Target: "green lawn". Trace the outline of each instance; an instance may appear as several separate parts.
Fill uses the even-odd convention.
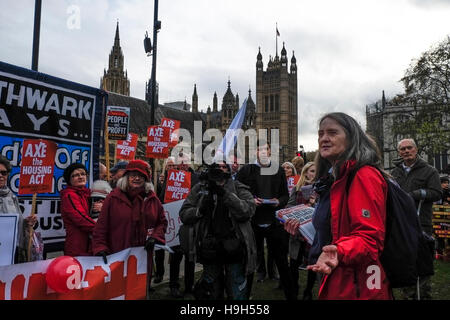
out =
[[[435,274],[432,278],[432,295],[434,300],[450,300],[450,262],[444,262],[440,260],[435,260]],[[251,296],[253,300],[284,300],[283,290],[277,288],[278,286],[278,281],[266,279],[263,283],[254,282]],[[167,281],[166,283],[151,286],[156,290],[151,295],[150,300],[176,300],[170,296],[170,293]],[[300,270],[300,281],[299,299],[301,299],[303,290],[305,286],[307,271]],[[397,300],[403,299],[398,289],[394,289],[394,295]],[[316,300],[318,291],[318,281],[317,281],[313,291],[313,298]],[[194,300],[193,296],[186,296],[184,300]],[[181,291],[183,290],[183,279],[180,279]],[[196,280],[200,277],[200,272],[196,272]]]

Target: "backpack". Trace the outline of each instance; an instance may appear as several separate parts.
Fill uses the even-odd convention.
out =
[[[392,288],[399,288],[417,285],[417,278],[433,275],[433,253],[434,239],[423,232],[420,224],[415,202],[411,196],[399,186],[397,182],[390,178],[386,177],[382,174],[387,183],[388,190],[386,202],[386,230],[385,235],[384,248],[380,258],[381,263]],[[347,183],[347,192],[356,173],[355,169],[349,176]]]

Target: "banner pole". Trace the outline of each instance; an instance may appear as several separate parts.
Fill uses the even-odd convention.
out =
[[[29,229],[29,235],[28,248],[28,252],[27,250],[28,255],[27,257],[29,263],[31,260],[31,252],[32,240],[34,231],[33,226],[30,226]],[[32,199],[32,203],[31,214],[29,214],[33,217],[35,216],[36,208],[37,193],[34,193]]]
[[[105,156],[106,174],[109,180],[110,172],[110,164],[109,145],[109,141],[108,134],[109,136],[108,129],[108,113],[104,102],[106,101],[103,98],[103,107],[105,111],[105,126],[104,130],[105,150]]]

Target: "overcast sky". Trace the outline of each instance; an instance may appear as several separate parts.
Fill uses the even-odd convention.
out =
[[[213,93],[217,91],[220,107],[229,77],[233,93],[239,93],[241,103],[248,94],[249,85],[255,101],[256,55],[260,46],[265,69],[270,56],[275,54],[275,24],[279,23],[278,51],[284,42],[290,59],[294,50],[297,59],[298,79],[299,142],[308,151],[317,149],[317,121],[325,112],[342,111],[354,116],[365,129],[365,105],[379,100],[384,89],[388,99],[403,90],[400,80],[410,61],[450,34],[450,0],[279,0],[275,1],[259,0],[160,0],[159,5],[159,19],[163,23],[158,38],[157,75],[160,91],[160,103],[187,99],[191,103],[194,82],[197,84],[200,111],[212,104]],[[146,82],[151,75],[151,57],[146,56],[143,47],[143,40],[146,29],[153,38],[153,0],[43,0],[40,44],[39,71],[98,88],[112,48],[117,18],[120,26],[120,39],[131,88],[131,96],[144,99]],[[34,8],[34,0],[1,0],[0,19],[0,60],[31,69]]]

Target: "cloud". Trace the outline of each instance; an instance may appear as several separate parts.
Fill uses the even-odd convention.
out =
[[[230,77],[232,93],[239,93],[241,103],[251,87],[255,103],[256,57],[260,46],[265,66],[270,55],[275,55],[275,22],[281,35],[278,39],[278,52],[284,42],[290,59],[294,50],[298,68],[298,90],[299,140],[306,150],[317,149],[317,121],[325,112],[342,111],[350,114],[365,126],[365,106],[379,99],[384,89],[387,96],[393,96],[403,90],[399,81],[411,60],[445,37],[450,29],[450,1],[389,0],[343,1],[326,0],[310,1],[279,0],[276,5],[269,0],[249,1],[172,0],[159,2],[159,19],[163,25],[158,35],[157,74],[160,103],[185,99],[191,104],[194,83],[197,84],[200,110],[205,110],[212,102],[214,91],[218,94],[219,109]],[[143,99],[145,95],[145,83],[150,78],[152,58],[146,56],[143,47],[144,34],[147,30],[153,42],[153,1],[64,0],[60,1],[43,2],[39,71],[98,88],[103,69],[108,67],[108,57],[112,47],[117,20],[120,26],[120,39],[131,88],[131,96]],[[0,41],[4,44],[0,53],[1,61],[29,68],[31,64],[34,6],[24,6],[21,1],[12,1],[0,11]],[[68,9],[72,4],[80,8],[80,29],[67,28]]]

